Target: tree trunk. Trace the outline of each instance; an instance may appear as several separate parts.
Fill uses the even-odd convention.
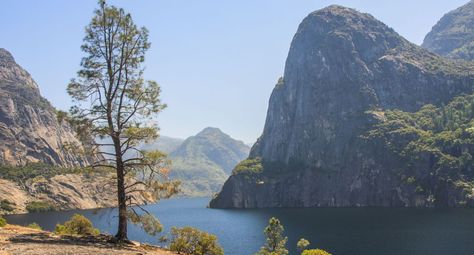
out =
[[[124,167],[122,158],[121,153],[122,153],[119,139],[115,137],[114,142],[116,153],[116,162],[117,180],[118,210],[119,208],[118,223],[118,231],[115,237],[120,241],[124,241],[128,240],[127,231],[127,212],[126,199],[125,184]]]
[[[118,231],[116,235],[116,238],[121,241],[128,240],[127,231],[127,215],[126,198],[124,186],[124,181],[123,170],[119,170],[119,168],[117,168],[117,173],[118,181],[117,179],[118,199],[119,211],[118,220],[119,218],[118,227]]]

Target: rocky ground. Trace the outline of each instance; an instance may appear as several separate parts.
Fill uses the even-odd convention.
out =
[[[75,237],[57,236],[49,232],[37,230],[19,226],[9,225],[0,229],[0,255],[47,255],[51,254],[58,255],[122,255],[171,255],[175,253],[161,249],[157,247],[143,244],[136,243],[133,245],[118,246],[110,242],[110,237],[102,235],[98,237]]]

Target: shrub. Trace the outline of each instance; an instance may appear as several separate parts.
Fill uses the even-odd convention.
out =
[[[331,255],[331,254],[323,250],[319,249],[310,249],[312,250],[308,250],[302,251],[304,252],[300,255]]]
[[[41,226],[38,224],[34,222],[34,223],[29,224],[27,227],[32,229],[41,230],[42,230]]]
[[[56,234],[65,235],[97,235],[101,232],[98,229],[94,228],[91,221],[84,216],[79,214],[74,214],[72,218],[68,221],[65,222],[64,225],[58,224],[56,226],[55,232]]]
[[[4,218],[0,216],[0,227],[4,227],[7,223],[6,219],[4,219]]]
[[[414,184],[416,181],[415,177],[411,176],[412,177],[408,177],[406,181],[408,184]]]
[[[44,212],[53,211],[55,210],[54,206],[47,202],[43,201],[33,201],[29,203],[28,203],[26,207],[26,210],[31,213],[38,212]]]
[[[63,168],[42,163],[31,163],[24,166],[18,166],[0,165],[0,178],[5,179],[12,180],[17,182],[35,178],[35,177],[42,176],[48,178],[61,174],[74,173],[80,173],[83,171],[79,168]]]
[[[16,205],[16,204],[5,199],[0,201],[0,210],[10,212],[14,210],[14,207],[12,207]]]
[[[216,236],[199,230],[191,227],[185,227],[183,228],[171,228],[171,236],[170,250],[175,252],[187,254],[192,255],[222,255],[225,253],[221,247],[217,242],[217,238]]]
[[[310,244],[311,243],[307,240],[303,238],[301,238],[297,243],[297,249],[301,251],[305,250]]]
[[[245,173],[253,174],[257,174],[262,172],[263,170],[263,166],[261,158],[254,158],[252,159],[247,159],[240,162],[234,169],[232,173],[234,175],[242,173],[247,174]]]

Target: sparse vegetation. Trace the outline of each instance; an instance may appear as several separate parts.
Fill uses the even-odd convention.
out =
[[[225,253],[219,244],[218,244],[216,236],[199,230],[191,227],[185,227],[183,228],[172,228],[171,232],[172,238],[171,236],[170,250],[180,253],[192,255],[222,255]]]
[[[0,201],[0,211],[12,212],[14,209],[15,203],[9,201],[5,199]]]
[[[4,227],[7,223],[6,219],[4,219],[1,215],[0,218],[0,227]]]
[[[394,167],[399,168],[401,179],[412,188],[413,192],[426,195],[435,194],[437,185],[452,184],[463,187],[462,183],[469,183],[474,175],[474,147],[471,146],[474,142],[474,95],[467,95],[454,98],[448,105],[438,107],[431,105],[426,105],[416,112],[412,113],[396,110],[384,112],[384,119],[371,130],[365,138],[370,142],[374,142],[383,146],[396,158],[400,165]],[[465,195],[471,195],[472,189],[466,189]]]
[[[288,255],[289,253],[286,247],[287,237],[283,237],[284,227],[278,219],[274,217],[269,220],[269,225],[265,228],[264,232],[266,237],[266,244],[254,255]],[[318,249],[306,250],[310,243],[307,239],[301,238],[296,244],[298,251],[302,252],[301,255],[332,255],[324,250]]]
[[[42,163],[31,163],[24,166],[12,166],[4,165],[0,166],[0,178],[10,180],[17,182],[22,182],[26,180],[36,178],[41,176],[45,178],[50,178],[62,174],[73,174],[84,173],[87,169],[75,168],[64,168],[50,165]]]
[[[40,230],[42,230],[42,229],[40,225],[34,222],[30,224],[26,227],[33,229]]]
[[[26,205],[26,210],[31,213],[39,212],[43,212],[54,211],[55,209],[55,207],[51,204],[47,202],[43,201],[32,201]]]
[[[262,173],[263,169],[263,166],[261,158],[250,158],[252,159],[247,159],[240,162],[234,169],[232,174],[236,175],[237,174],[243,174],[241,173],[248,174],[257,174]]]
[[[310,244],[311,243],[307,240],[303,238],[301,238],[297,243],[297,249],[300,251],[304,251]]]
[[[301,255],[331,255],[331,254],[323,250],[319,249],[312,249],[310,250],[304,250]]]
[[[94,228],[92,222],[84,216],[79,214],[74,214],[70,220],[65,222],[62,226],[62,224],[57,224],[54,232],[57,234],[64,235],[78,235],[82,236],[87,235],[97,235],[101,233],[98,229]]]

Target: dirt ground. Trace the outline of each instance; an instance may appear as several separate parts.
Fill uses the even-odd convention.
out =
[[[145,245],[136,243],[135,245],[118,246],[110,242],[110,237],[103,235],[96,237],[77,237],[57,236],[49,232],[41,231],[19,226],[8,225],[0,229],[0,255],[140,255],[172,255],[176,253],[164,250],[154,246]]]

